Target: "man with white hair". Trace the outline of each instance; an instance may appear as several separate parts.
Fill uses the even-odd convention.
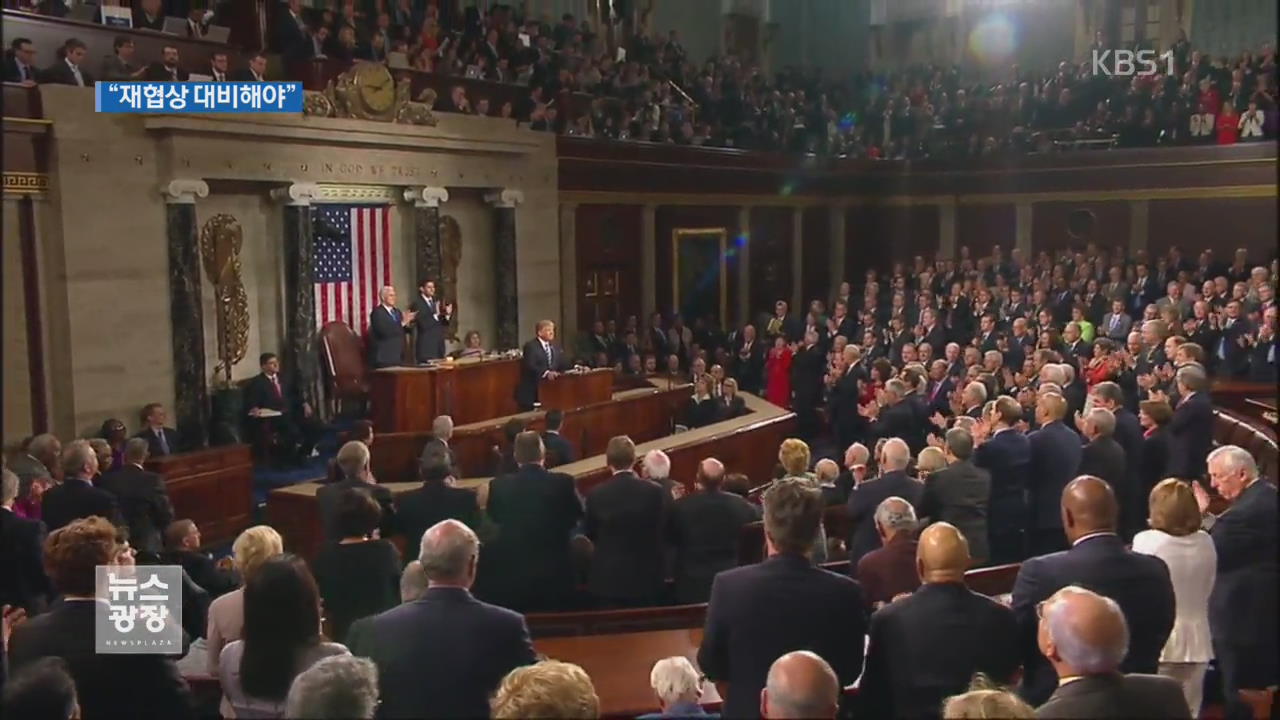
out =
[[[395,306],[397,298],[395,288],[389,285],[382,288],[379,293],[380,304],[371,311],[369,319],[368,344],[371,366],[375,368],[391,367],[402,363],[405,345],[405,336],[410,332],[417,315],[415,311],[403,312]]]
[[[920,581],[916,572],[915,561],[917,545],[914,536],[917,525],[917,517],[913,505],[900,497],[890,496],[877,506],[874,516],[875,529],[883,546],[863,556],[857,564],[855,577],[863,587],[869,608],[874,609],[890,601],[900,594],[913,592],[919,585]]]
[[[973,381],[965,386],[961,394],[962,415],[980,420],[983,407],[987,399],[987,386],[981,382]]]
[[[872,421],[867,431],[868,437],[901,438],[907,445],[911,455],[916,454],[926,446],[925,437],[925,419],[907,399],[910,389],[902,379],[892,378],[886,382],[880,399],[866,406],[860,406],[857,412]]]
[[[1079,717],[1129,717],[1192,718],[1179,682],[1160,675],[1138,673],[1122,674],[1120,666],[1128,651],[1129,633],[1125,615],[1114,600],[1075,585],[1070,585],[1059,590],[1039,606],[1037,641],[1040,651],[1058,674],[1058,687],[1046,702],[1037,709],[1037,718]]]
[[[835,673],[827,662],[815,653],[805,650],[796,650],[780,657],[771,665],[760,699],[760,715],[768,720],[790,718],[835,718],[838,710],[840,686]]]
[[[1047,363],[1039,370],[1039,383],[1050,383],[1061,386],[1065,383],[1065,374],[1058,363]]]
[[[912,455],[911,450],[902,439],[895,437],[887,440],[884,445],[880,476],[857,485],[851,490],[847,506],[850,522],[851,533],[848,542],[851,574],[856,574],[857,563],[863,556],[881,546],[881,540],[876,530],[874,515],[881,502],[890,497],[897,496],[914,505],[919,502],[923,489],[923,484],[906,474],[906,468]]]
[[[98,473],[99,467],[97,455],[86,440],[77,440],[64,447],[61,460],[64,476],[63,482],[49,489],[42,499],[42,518],[49,531],[53,532],[75,520],[95,515],[105,518],[119,524],[118,504],[114,496],[107,491],[94,486],[93,479]]]
[[[388,538],[397,528],[395,502],[389,489],[376,483],[370,469],[370,455],[368,446],[355,440],[345,443],[339,450],[335,460],[342,477],[340,481],[321,486],[316,493],[316,501],[326,539],[336,541],[341,539],[336,524],[339,504],[343,493],[348,489],[354,488],[369,493],[379,504],[382,514],[380,525],[381,537]]]
[[[425,444],[419,460],[420,464],[424,466],[438,465],[442,464],[452,468],[456,468],[455,457],[449,445],[454,429],[454,421],[450,415],[439,415],[432,421],[432,436]]]
[[[369,659],[348,655],[329,657],[319,661],[295,677],[287,696],[284,717],[313,718],[320,720],[373,720],[378,707],[378,675],[376,666]]]
[[[19,492],[20,480],[14,472],[4,467],[0,484],[0,547],[0,577],[6,578],[4,590],[0,594],[0,605],[11,605],[25,609],[30,616],[42,610],[51,590],[50,583],[43,566],[42,549],[45,534],[44,525],[40,520],[19,517],[12,509]]]
[[[1114,414],[1109,410],[1097,406],[1086,415],[1077,415],[1079,428],[1086,442],[1082,449],[1078,474],[1099,477],[1110,485],[1120,504],[1122,518],[1129,522],[1135,517],[1145,517],[1145,513],[1134,513],[1132,507],[1139,504],[1145,507],[1145,498],[1127,473],[1127,458],[1124,450],[1114,438],[1116,422]],[[1139,528],[1122,521],[1121,532],[1129,540]]]
[[[859,405],[860,385],[869,382],[869,375],[862,357],[862,350],[859,346],[850,344],[842,348],[840,356],[843,370],[829,394],[828,413],[838,440],[844,446],[867,436],[867,421],[860,411]]]
[[[1249,452],[1237,446],[1227,445],[1216,449],[1208,456],[1208,473],[1213,486],[1226,501],[1231,502],[1230,511],[1217,516],[1208,513],[1209,497],[1199,482],[1193,482],[1193,490],[1216,549],[1218,560],[1217,576],[1210,598],[1209,613],[1215,656],[1222,678],[1228,718],[1247,718],[1251,715],[1239,696],[1239,690],[1273,687],[1277,682],[1277,550],[1277,490],[1275,485],[1259,478],[1256,462]]]
[[[686,656],[671,656],[655,662],[650,675],[650,685],[659,700],[661,711],[639,716],[638,720],[658,720],[662,718],[684,718],[706,716],[705,712],[699,703],[702,693],[703,679]]]
[[[666,494],[670,495],[675,482],[670,478],[671,464],[669,456],[661,450],[654,449],[647,452],[644,456],[641,463],[641,476],[654,482],[661,486]]]
[[[420,717],[426,707],[439,716],[488,717],[488,698],[510,670],[537,661],[523,615],[478,600],[469,592],[476,575],[480,541],[467,525],[452,519],[435,524],[422,535],[418,555],[429,585],[420,600],[400,605],[373,617],[359,645],[352,645],[353,653],[373,660],[377,666],[381,690],[380,716],[391,718]]]

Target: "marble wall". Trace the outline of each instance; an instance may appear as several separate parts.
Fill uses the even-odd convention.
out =
[[[18,200],[5,198],[0,219],[4,241],[0,248],[3,277],[3,287],[0,302],[3,306],[3,353],[4,402],[2,418],[6,442],[9,438],[19,439],[33,433],[32,403],[29,384],[26,380],[30,371],[27,336],[27,316],[29,311],[24,294],[24,272],[19,231]]]
[[[522,337],[542,316],[560,320],[559,249],[554,138],[496,119],[442,117],[435,128],[273,115],[254,118],[112,116],[94,113],[91,91],[54,85],[41,89],[46,116],[54,118],[50,192],[38,214],[51,427],[63,438],[94,432],[106,417],[119,417],[132,429],[138,425],[137,411],[147,402],[174,403],[174,383],[164,200],[158,188],[173,179],[206,180],[211,192],[194,204],[199,227],[218,212],[235,216],[245,235],[240,257],[251,322],[246,356],[233,367],[233,380],[255,375],[259,352],[282,350],[286,309],[283,294],[283,214],[269,191],[293,183],[317,183],[327,192],[378,193],[392,204],[393,280],[406,302],[415,285],[412,206],[402,199],[403,188],[426,185],[447,187],[451,196],[440,211],[459,220],[464,246],[459,289],[460,330],[478,329],[489,343],[494,336],[493,209],[483,196],[503,188],[523,191],[524,201],[517,208],[519,302]],[[5,376],[26,378],[21,319],[20,283],[5,282]],[[11,443],[30,430],[30,402],[26,389],[6,384],[4,442]],[[216,364],[216,330],[212,282],[202,276],[207,379]],[[18,271],[15,217],[5,212],[5,280]]]

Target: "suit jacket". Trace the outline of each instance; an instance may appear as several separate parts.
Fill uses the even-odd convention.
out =
[[[956,526],[968,541],[971,556],[978,564],[989,558],[987,513],[992,483],[991,474],[970,460],[958,462],[925,478],[923,493],[917,516],[930,518],[933,522],[944,521]]]
[[[419,459],[420,464],[428,466],[442,463],[454,469],[455,477],[461,477],[457,474],[456,465],[456,456],[446,442],[433,437],[425,443]]]
[[[40,81],[47,84],[56,84],[77,85],[74,74],[66,61],[60,59],[44,70],[40,77]],[[82,64],[79,69],[85,87],[92,87],[94,83],[93,77]]]
[[[419,293],[414,296],[410,309],[417,312],[414,323],[417,333],[415,344],[415,359],[420,363],[443,358],[445,353],[445,331],[451,320],[450,316],[443,314],[440,298],[436,297],[428,301]]]
[[[866,717],[899,718],[937,718],[944,698],[966,691],[973,674],[981,671],[997,683],[1009,683],[1019,665],[1014,616],[1008,608],[987,597],[969,590],[961,583],[927,583],[908,597],[885,606],[871,617],[865,673],[860,685]]]
[[[382,305],[378,305],[370,314],[370,321],[368,331],[368,349],[372,368],[390,367],[402,364],[404,337],[409,330],[401,325],[403,315],[398,308],[394,308],[394,313]]]
[[[162,558],[166,563],[180,565],[195,584],[201,587],[208,594],[210,601],[239,587],[241,583],[240,575],[234,570],[219,568],[211,556],[202,552],[185,550],[163,553]]]
[[[42,610],[52,590],[44,569],[42,551],[45,534],[44,522],[20,517],[9,509],[0,509],[0,587],[0,605],[7,604],[23,608],[32,616]]]
[[[733,366],[733,375],[738,381],[742,391],[758,394],[762,392],[764,384],[764,363],[765,351],[763,341],[758,337],[753,342],[745,360],[741,355],[743,343],[738,342],[732,352],[731,362]]]
[[[1068,550],[1027,559],[1020,567],[1012,594],[1012,608],[1017,622],[1024,672],[1020,695],[1035,707],[1047,700],[1057,683],[1056,673],[1039,652],[1036,636],[1038,625],[1036,605],[1066,585],[1077,584],[1115,600],[1125,615],[1130,635],[1129,651],[1120,669],[1126,672],[1156,672],[1161,652],[1174,624],[1175,599],[1168,567],[1157,557],[1135,553],[1125,548],[1121,539],[1112,533],[1083,538]]]
[[[747,413],[745,405],[745,399],[740,395],[736,395],[730,400],[723,396],[716,399],[716,421],[720,421],[739,417]]]
[[[1261,478],[1244,490],[1231,507],[1217,518],[1210,530],[1217,554],[1217,578],[1210,596],[1209,613],[1213,642],[1231,646],[1261,645],[1273,657],[1276,652],[1277,617],[1277,493],[1275,485]]]
[[[130,544],[136,549],[159,554],[163,546],[163,533],[175,516],[162,476],[146,471],[135,465],[127,465],[102,475],[98,486],[114,495],[120,507],[122,516],[130,530]]]
[[[417,489],[402,493],[396,500],[397,527],[402,530],[411,547],[415,547],[425,531],[437,523],[447,519],[456,519],[476,531],[480,530],[481,514],[476,493],[470,489],[451,487],[443,483],[424,483]]]
[[[180,67],[175,68],[171,71],[162,62],[156,61],[147,66],[142,79],[149,81],[168,81],[185,82],[189,79],[189,75],[187,71]]]
[[[1093,475],[1106,481],[1112,488],[1122,511],[1122,515],[1134,498],[1133,488],[1129,481],[1127,473],[1127,460],[1124,450],[1113,437],[1099,437],[1082,447],[1079,475]]]
[[[588,587],[596,597],[617,601],[644,603],[654,600],[661,587],[664,573],[662,547],[664,512],[668,497],[657,483],[640,478],[630,471],[617,473],[593,489],[586,497],[584,532],[595,545]]]
[[[536,659],[524,617],[512,611],[482,602],[465,589],[453,587],[432,587],[419,599],[396,607],[375,616],[352,634],[350,649],[354,655],[371,658],[378,668],[381,704],[378,718],[451,718],[488,717],[488,699],[508,672],[518,667],[535,663]]]
[[[105,57],[103,63],[101,71],[102,79],[106,81],[130,81],[135,79],[134,75],[139,68],[125,61],[117,55],[113,54]]]
[[[347,489],[356,488],[370,493],[378,502],[382,512],[380,527],[380,538],[388,539],[397,529],[397,513],[390,490],[383,486],[364,482],[360,480],[345,479],[320,487],[316,493],[316,499],[323,528],[325,541],[336,541],[341,539],[335,526],[338,507],[342,493]]]
[[[490,483],[486,512],[498,527],[498,536],[487,552],[489,562],[482,561],[485,585],[496,597],[505,601],[504,606],[524,610],[552,610],[572,593],[575,581],[570,542],[573,531],[583,516],[583,507],[572,477],[563,473],[551,472],[536,465],[523,465],[516,472],[495,477]]]
[[[1128,335],[1131,330],[1133,322],[1131,316],[1125,313],[1120,314],[1118,318],[1112,313],[1107,313],[1103,317],[1098,329],[1104,336],[1113,340],[1119,343],[1126,343]],[[1114,318],[1116,323],[1113,328],[1112,324]]]
[[[280,393],[277,394],[275,387],[265,373],[259,373],[246,384],[244,395],[244,403],[246,408],[261,408],[275,410],[288,414],[297,413],[301,410],[301,402],[296,393],[296,386],[282,373],[278,373],[276,377],[280,385]]]
[[[538,400],[539,383],[545,373],[549,371],[563,372],[571,366],[562,348],[557,347],[554,343],[550,344],[552,358],[548,358],[537,337],[524,344],[522,351],[521,374],[516,391],[516,402],[522,408],[531,408]]]
[[[914,457],[925,445],[925,419],[920,417],[914,403],[905,399],[895,404],[882,409],[876,419],[870,424],[868,440],[872,442],[881,438],[900,438],[908,444]]]
[[[712,582],[717,573],[734,567],[737,563],[738,540],[743,526],[760,518],[760,509],[740,496],[718,490],[692,493],[673,503],[671,520],[667,524],[669,543],[677,549],[676,578],[677,601],[682,604],[705,602],[709,599]]]
[[[168,452],[162,447],[158,435],[148,427],[137,433],[134,437],[146,439],[149,445],[148,455],[153,458],[176,453],[181,450],[181,439],[177,431],[172,428],[166,427],[162,430],[168,448]]]
[[[3,80],[6,82],[23,82],[23,78],[15,57],[10,53],[6,51],[4,59],[4,69]],[[34,82],[38,79],[40,72],[33,66],[27,66],[28,77],[24,79]]]
[[[757,564],[726,570],[714,578],[697,664],[712,681],[729,683],[722,711],[722,717],[759,717],[760,696],[770,665],[783,653],[806,648],[820,655],[834,670],[842,688],[852,683],[862,671],[866,625],[862,592],[854,580],[813,566],[805,556],[781,553]]]
[[[229,77],[230,81],[244,82],[259,81],[265,80],[265,78],[261,78],[255,77],[251,69],[247,68],[243,68],[230,72]]]
[[[190,691],[171,657],[152,654],[98,654],[95,650],[95,623],[96,601],[74,600],[60,603],[47,613],[31,618],[13,630],[9,645],[10,671],[15,674],[34,661],[46,656],[57,656],[65,659],[74,682],[84,720],[106,718],[154,718],[163,720],[195,717]]]
[[[890,543],[868,553],[859,560],[856,569],[856,578],[865,593],[864,599],[870,609],[877,603],[887,603],[900,593],[910,593],[921,585],[915,566],[917,543],[908,533],[900,532],[891,539]]]
[[[1082,448],[1079,435],[1060,421],[1054,421],[1028,435],[1031,451],[1030,479],[1031,513],[1033,527],[1041,529],[1062,528],[1062,522],[1060,514],[1061,494],[1067,483],[1079,475]]]
[[[99,516],[118,524],[120,519],[115,496],[85,480],[74,478],[66,478],[64,482],[46,491],[42,501],[42,518],[51,533],[75,520],[92,516]]]
[[[847,545],[849,550],[850,572],[854,573],[862,556],[880,547],[881,542],[876,532],[873,517],[876,509],[881,502],[891,496],[901,497],[916,506],[924,489],[920,482],[910,477],[903,471],[891,471],[855,486],[850,493],[847,505],[851,532]]]
[[[1222,328],[1215,347],[1205,349],[1217,362],[1219,374],[1234,377],[1244,376],[1247,372],[1247,365],[1249,357],[1249,350],[1238,343],[1240,338],[1253,332],[1254,328],[1249,320],[1242,317]]]
[[[165,15],[163,11],[149,19],[145,13],[141,10],[134,10],[132,29],[148,29],[162,32]]]
[[[543,432],[542,437],[546,454],[547,466],[552,467],[573,462],[576,458],[576,454],[571,443],[558,432]]]
[[[1173,416],[1166,427],[1170,437],[1170,455],[1167,470],[1169,476],[1190,479],[1203,477],[1207,470],[1207,456],[1212,445],[1214,413],[1208,393],[1198,392],[1183,399],[1174,410]]]
[[[1190,720],[1192,716],[1180,683],[1175,679],[1160,675],[1136,673],[1122,675],[1117,673],[1084,677],[1057,688],[1045,704],[1036,709],[1036,717],[1046,719],[1060,718],[1101,719],[1143,717],[1153,717]]]

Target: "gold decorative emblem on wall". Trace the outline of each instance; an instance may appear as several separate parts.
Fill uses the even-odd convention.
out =
[[[454,217],[446,215],[440,218],[441,258],[442,262],[441,273],[441,296],[454,304],[453,320],[448,327],[449,339],[457,341],[459,324],[457,308],[458,271],[462,257],[462,242],[460,226]]]
[[[215,291],[215,310],[217,330],[217,355],[219,359],[214,371],[216,384],[219,373],[226,384],[230,383],[232,365],[245,358],[250,320],[247,305],[247,295],[241,277],[241,261],[239,256],[243,241],[243,232],[237,220],[229,214],[217,214],[204,223],[200,238],[202,262],[205,272]]]
[[[352,68],[333,79],[322,93],[307,91],[304,96],[304,114],[325,117],[350,118],[433,126],[438,123],[431,110],[436,97],[435,90],[425,89],[415,101],[410,99],[411,83],[409,77],[393,78],[388,68],[380,63],[358,62]]]

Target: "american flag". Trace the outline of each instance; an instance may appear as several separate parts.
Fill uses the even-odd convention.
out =
[[[313,207],[315,315],[318,329],[330,322],[343,321],[363,336],[367,330],[370,312],[379,304],[379,292],[382,287],[391,284],[390,216],[388,206],[348,205],[322,205]]]

